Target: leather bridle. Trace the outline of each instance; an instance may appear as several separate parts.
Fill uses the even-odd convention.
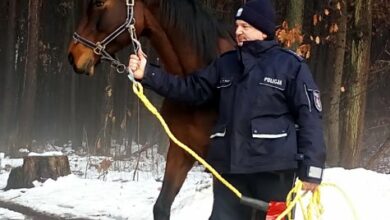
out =
[[[118,73],[122,73],[127,70],[127,66],[121,63],[120,61],[109,54],[106,49],[107,45],[111,43],[115,39],[126,30],[129,32],[133,46],[135,54],[141,46],[136,36],[135,24],[134,11],[134,0],[126,0],[127,12],[127,17],[124,23],[102,40],[95,43],[82,36],[76,32],[74,32],[73,37],[74,41],[79,42],[85,46],[92,49],[95,54],[101,56],[101,59],[110,61],[113,68],[115,68]]]

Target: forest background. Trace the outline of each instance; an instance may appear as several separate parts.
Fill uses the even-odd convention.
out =
[[[146,149],[157,144],[160,152],[164,154],[168,145],[167,138],[157,121],[141,104],[131,90],[126,76],[117,74],[106,64],[101,64],[93,77],[76,75],[67,61],[67,49],[79,20],[89,1],[73,0],[0,0],[0,78],[0,151],[17,157],[20,147],[35,151],[46,146],[60,146],[67,145],[91,154],[110,155],[113,149],[119,149],[115,157],[127,157],[140,151],[131,148],[133,143],[139,143]],[[390,0],[273,0],[277,10],[279,27],[278,38],[282,44],[305,57],[321,90],[324,116],[325,137],[328,153],[327,166],[342,166],[346,168],[363,167],[385,173],[390,173],[390,19]],[[233,31],[233,18],[236,11],[244,1],[240,0],[201,0],[196,1]],[[143,48],[154,62],[158,62],[158,57],[146,39],[142,39]],[[150,91],[146,91],[148,97],[157,105],[161,104],[162,98]],[[131,48],[122,50],[118,55],[125,64]]]

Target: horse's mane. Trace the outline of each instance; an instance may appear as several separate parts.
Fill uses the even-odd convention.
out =
[[[166,27],[175,27],[180,32],[181,36],[177,36],[190,40],[199,56],[207,63],[208,63],[217,56],[218,50],[217,38],[229,38],[229,32],[222,27],[211,13],[196,0],[143,0],[147,5],[158,4],[162,23]]]

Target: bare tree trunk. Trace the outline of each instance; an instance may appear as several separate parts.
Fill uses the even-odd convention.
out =
[[[368,161],[365,167],[366,167],[371,170],[375,170],[375,162],[380,161],[378,160],[383,159],[382,157],[386,155],[386,152],[390,151],[390,135],[381,145],[377,151]]]
[[[58,55],[55,56],[57,65],[58,66],[53,72],[59,75],[52,78],[58,82],[53,84],[59,87],[53,89],[54,91],[58,91],[56,98],[63,98],[57,106],[58,110],[56,119],[58,126],[54,137],[59,140],[59,144],[63,144],[72,139],[72,137],[80,137],[77,139],[81,140],[81,128],[77,129],[69,129],[74,123],[74,115],[76,114],[74,104],[71,104],[71,100],[74,100],[75,91],[74,90],[74,78],[76,74],[67,74],[71,69],[66,54],[67,48],[72,37],[73,32],[75,29],[75,22],[74,18],[76,9],[74,1],[62,0],[60,4],[65,8],[61,11],[59,11],[57,17],[61,20],[55,23],[61,26],[64,31],[62,35],[65,33],[67,37],[62,37],[57,34],[52,34],[51,36],[62,40],[57,40],[59,50],[57,51]],[[55,6],[58,2],[54,4]]]
[[[325,97],[327,95],[328,91],[329,79],[327,71],[327,61],[330,57],[329,52],[329,46],[324,40],[324,36],[327,36],[329,33],[326,25],[324,21],[320,22],[319,21],[317,25],[313,25],[312,18],[315,15],[319,16],[319,12],[322,12],[327,5],[327,0],[322,0],[318,1],[306,1],[305,4],[306,11],[313,12],[309,14],[309,22],[305,20],[305,30],[309,30],[311,36],[320,38],[321,42],[318,44],[314,41],[311,42],[311,50],[310,67],[312,71],[315,80],[320,88],[322,93],[322,97]],[[324,115],[328,112],[324,111]],[[326,100],[323,104],[326,105]]]
[[[68,64],[69,71],[71,75],[70,98],[70,123],[68,127],[70,129],[69,133],[72,138],[72,145],[75,147],[82,147],[82,139],[84,130],[82,120],[80,120],[80,111],[79,113],[80,108],[78,104],[79,104],[80,96],[78,93],[82,92],[77,88],[80,88],[80,76],[76,75],[71,68]],[[73,8],[72,12],[70,16],[69,26],[69,36],[72,36],[73,32],[77,26],[76,17],[80,15],[82,10],[86,8],[87,1],[81,2],[77,0],[73,0],[72,4]]]
[[[27,52],[25,68],[25,76],[22,90],[22,94],[20,114],[18,124],[18,142],[17,146],[31,147],[32,130],[35,106],[35,101],[37,85],[37,66],[39,54],[39,19],[41,4],[41,0],[29,0],[28,27],[28,31]]]
[[[287,13],[287,19],[288,25],[290,29],[295,28],[300,29],[298,30],[302,31],[303,24],[304,10],[305,3],[304,0],[295,0],[293,1],[289,1],[289,5]],[[299,44],[299,42],[296,42],[291,45],[291,49],[294,51],[298,48]]]
[[[100,134],[98,134],[96,148],[96,153],[99,155],[106,155],[107,157],[110,152],[111,146],[112,129],[115,118],[113,106],[113,87],[115,70],[112,68],[107,71],[108,73],[106,77],[107,81],[104,91],[103,104],[102,103],[103,109],[101,113],[101,118],[100,120],[102,124]]]
[[[5,77],[4,84],[4,91],[1,109],[1,116],[0,120],[2,123],[0,126],[0,139],[4,140],[5,144],[8,145],[8,136],[12,127],[11,123],[15,120],[17,89],[18,87],[16,74],[15,69],[15,54],[16,24],[16,1],[9,1],[9,5],[8,24],[6,32],[5,54],[4,73]]]
[[[364,123],[364,119],[366,98],[367,81],[369,69],[370,59],[371,36],[372,26],[372,0],[356,0],[354,6],[355,7],[354,11],[353,24],[355,31],[352,37],[351,57],[349,63],[349,68],[347,76],[347,86],[346,93],[344,121],[343,126],[341,144],[343,149],[341,153],[341,165],[347,168],[353,168],[359,166],[360,155],[362,147],[362,135]]]
[[[289,8],[287,14],[287,20],[289,24],[290,27],[294,27],[297,25],[301,25],[303,22],[304,8],[305,4],[304,0],[296,0],[292,1],[289,1]]]
[[[345,4],[342,4],[340,11],[336,7],[332,12],[333,23],[338,25],[339,29],[334,35],[335,39],[334,44],[330,45],[330,54],[333,55],[329,57],[328,74],[330,76],[329,93],[330,94],[323,98],[327,99],[327,103],[324,117],[325,127],[325,137],[327,149],[327,163],[331,166],[338,166],[340,159],[340,132],[340,120],[339,109],[341,87],[345,56],[346,42],[347,12]]]

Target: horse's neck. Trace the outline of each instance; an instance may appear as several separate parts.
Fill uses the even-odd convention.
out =
[[[177,36],[168,32],[167,34],[169,39],[172,44],[172,46],[176,53],[183,70],[184,74],[190,73],[196,70],[205,65],[205,64],[200,57],[193,48],[191,44],[182,39]]]
[[[177,53],[176,54],[175,48],[172,43],[168,36],[154,15],[152,15],[156,12],[152,12],[147,8],[144,12],[144,18],[145,26],[148,31],[147,37],[148,37],[152,45],[158,54],[166,70],[171,73],[177,75],[183,75],[184,69]]]
[[[192,48],[191,44],[187,42],[183,39],[178,36],[175,36],[174,31],[164,29],[158,20],[158,19],[154,16],[158,14],[157,10],[150,11],[148,8],[144,13],[145,19],[145,25],[150,31],[148,37],[159,55],[166,70],[174,74],[181,75],[185,75],[194,71],[205,65],[200,56],[196,54],[195,50]],[[224,39],[220,39],[216,44],[218,44],[219,51],[217,52],[221,53],[225,52],[234,48],[231,40]]]

